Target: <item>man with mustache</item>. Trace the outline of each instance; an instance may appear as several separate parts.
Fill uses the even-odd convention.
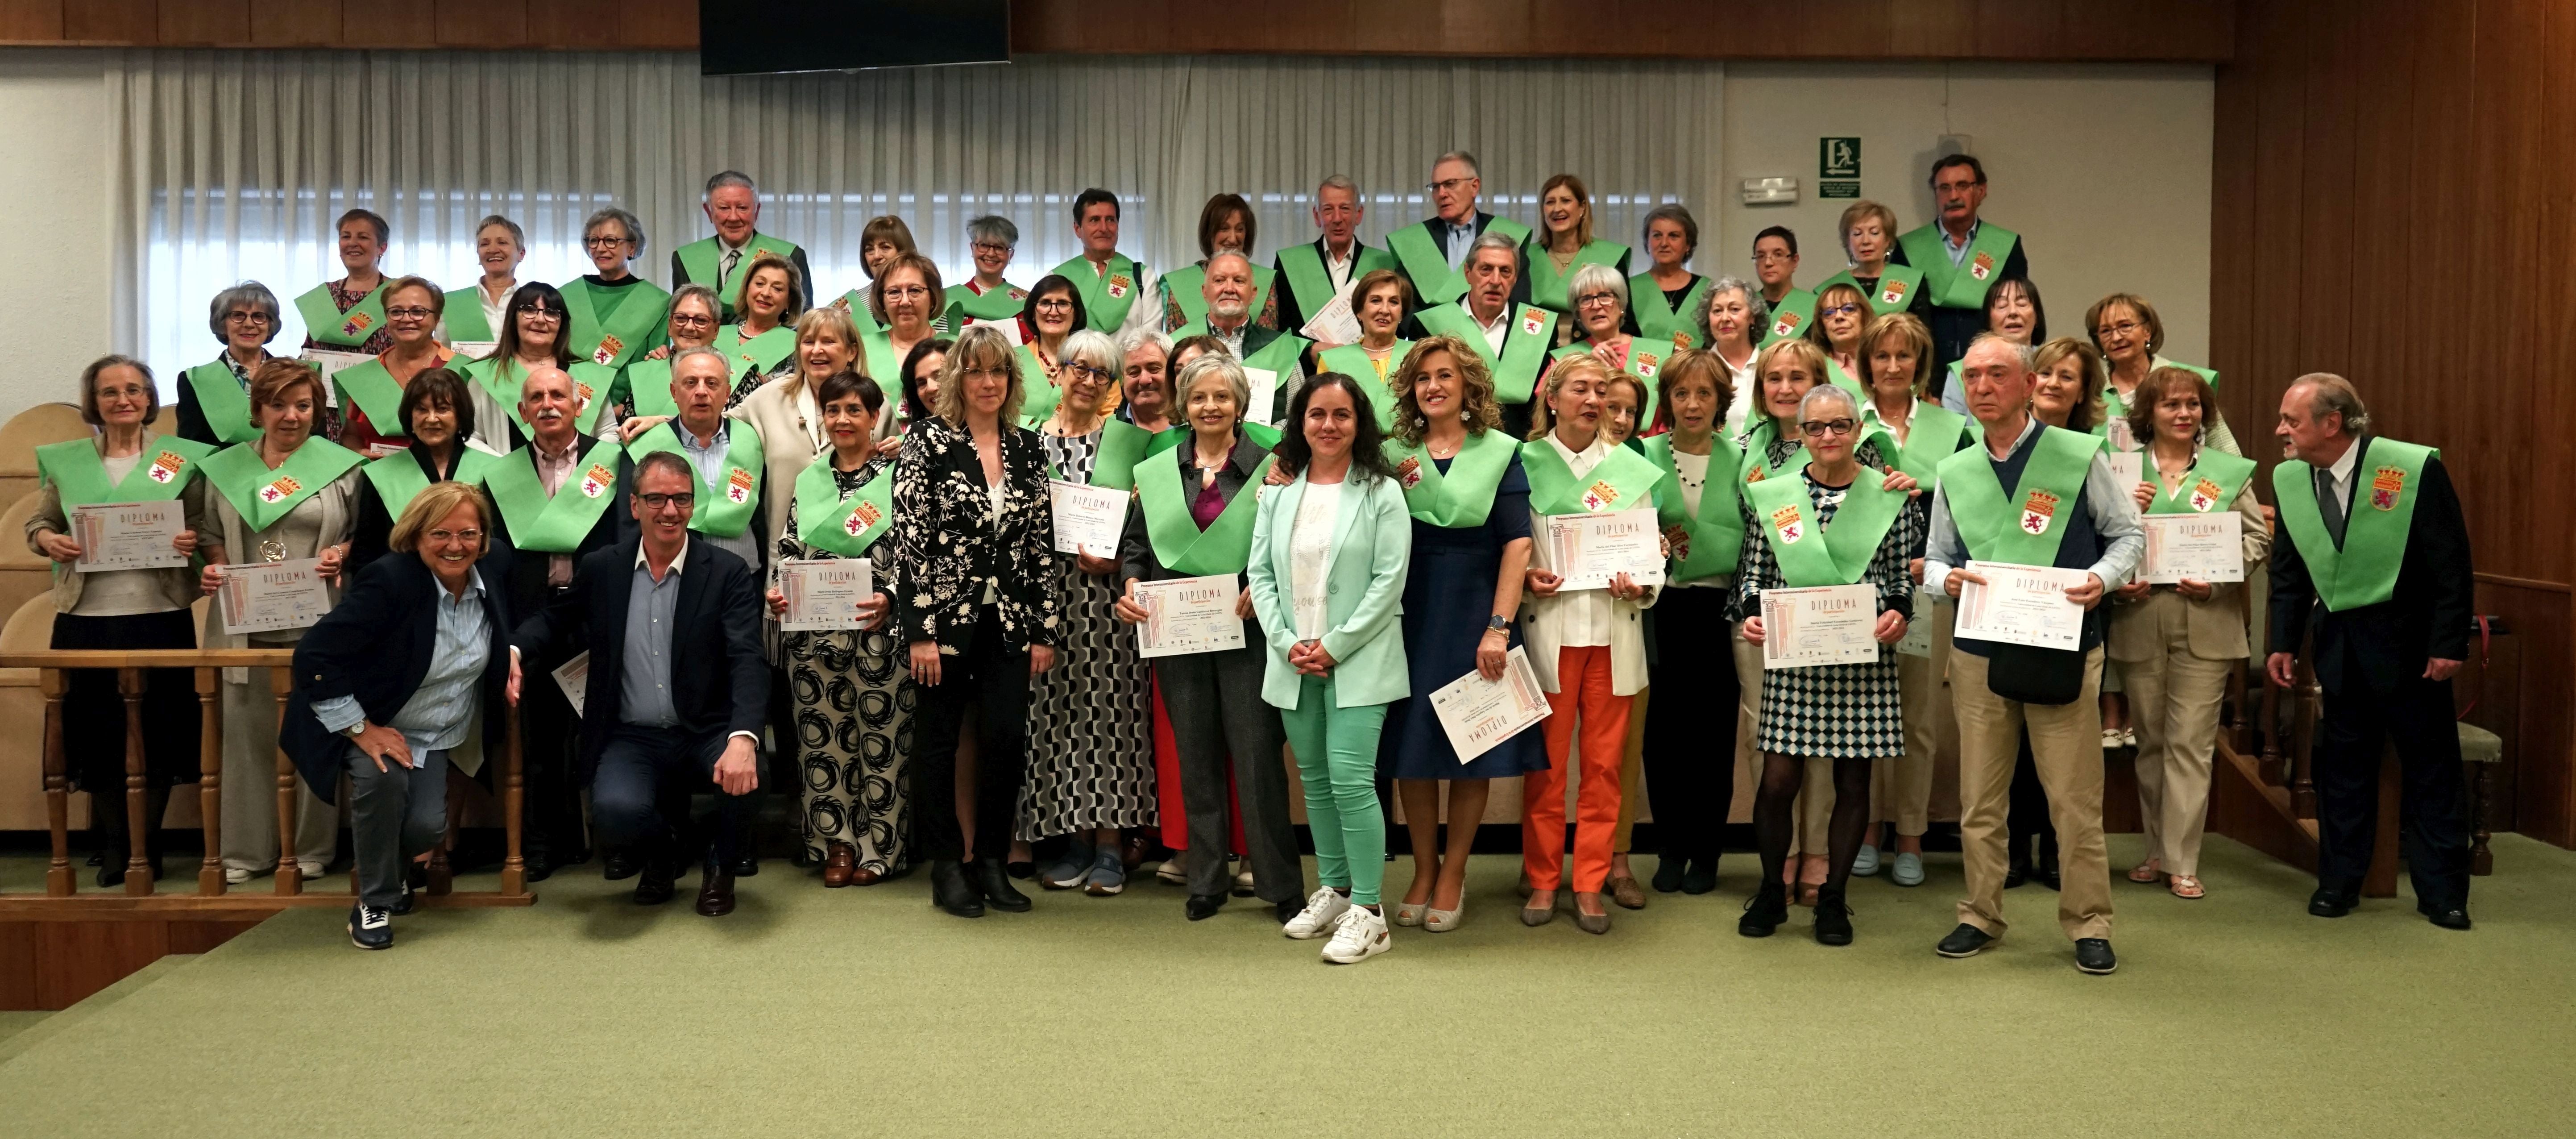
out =
[[[1477,238],[1466,265],[1467,292],[1457,300],[1420,309],[1409,318],[1400,336],[1416,341],[1432,335],[1454,336],[1482,355],[1492,375],[1506,433],[1515,438],[1526,438],[1531,420],[1530,402],[1554,341],[1557,314],[1516,300],[1526,297],[1520,241],[1499,231]]]
[[[1929,305],[1927,322],[1934,337],[1933,375],[1943,374],[1952,362],[1962,358],[1970,342],[1986,328],[1985,294],[1997,282],[2012,278],[2029,279],[2026,259],[2018,233],[1982,220],[1980,210],[1987,193],[1987,178],[1981,162],[1972,155],[1952,154],[1936,161],[1929,176],[1938,220],[1902,235],[1888,261],[1922,270]]]

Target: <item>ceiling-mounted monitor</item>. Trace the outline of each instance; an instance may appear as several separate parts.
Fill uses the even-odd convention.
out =
[[[1008,0],[700,0],[700,47],[702,74],[712,76],[855,70],[886,67],[1007,62],[1009,58]]]

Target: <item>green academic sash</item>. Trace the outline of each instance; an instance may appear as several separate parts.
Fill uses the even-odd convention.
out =
[[[849,316],[855,328],[862,336],[882,332],[886,326],[878,320],[871,303],[870,289],[851,289],[833,302],[831,307],[837,308]]]
[[[1764,346],[1775,340],[1801,336],[1813,322],[1817,296],[1814,291],[1793,288],[1784,294],[1777,304],[1770,307],[1769,324],[1757,343]]]
[[[575,420],[577,431],[586,436],[594,433],[618,377],[613,370],[586,360],[575,360],[566,371],[574,382],[578,409]],[[524,377],[517,362],[487,358],[464,365],[463,374],[482,386],[503,409],[513,423],[525,434],[530,430],[519,412],[520,390]],[[375,414],[369,410],[371,422]]]
[[[722,252],[720,239],[712,236],[682,246],[676,253],[690,283],[708,284],[717,289],[724,316],[732,315],[739,300],[743,282],[750,265],[760,252],[771,252],[793,263],[796,247],[792,244],[755,231],[743,250],[732,272],[718,281]]]
[[[1953,266],[1937,222],[1903,234],[1898,240],[1911,266],[1925,276],[1932,303],[1938,307],[1983,309],[1987,291],[2000,274],[2019,236],[2015,232],[1982,220],[1961,264]]]
[[[1914,404],[1905,443],[1899,446],[1878,416],[1874,402],[1862,401],[1862,437],[1880,439],[1880,455],[1894,457],[1894,466],[1928,489],[1936,483],[1938,466],[1942,460],[1972,443],[1966,417],[1919,398]]]
[[[861,374],[873,380],[883,393],[886,407],[899,408],[902,402],[901,358],[893,350],[890,332],[879,330],[860,334],[858,362]]]
[[[1105,264],[1106,272],[1096,272],[1088,259],[1078,255],[1057,266],[1052,272],[1067,277],[1080,293],[1088,326],[1092,329],[1115,335],[1138,298],[1143,267],[1122,254],[1113,253]]]
[[[1660,523],[1664,528],[1683,527],[1688,538],[1688,556],[1672,564],[1669,577],[1680,583],[1733,574],[1738,566],[1743,535],[1739,483],[1728,474],[1742,466],[1742,452],[1721,435],[1713,434],[1707,470],[1697,514],[1688,513],[1681,487],[1670,433],[1647,438],[1643,444],[1646,455],[1664,472],[1665,482],[1656,495]]]
[[[577,549],[615,497],[619,444],[612,438],[592,443],[558,493],[548,496],[536,474],[532,450],[524,446],[485,469],[483,482],[509,528],[510,542],[518,550],[545,553],[570,553]]]
[[[347,402],[353,402],[365,415],[378,435],[401,436],[405,428],[399,412],[405,386],[393,379],[380,357],[342,369],[334,375],[333,382]]]
[[[1193,324],[1204,324],[1209,313],[1204,293],[1204,265],[1193,265],[1169,271],[1161,279],[1165,294],[1180,313],[1181,320],[1167,326],[1173,328]],[[1256,322],[1264,311],[1276,274],[1273,268],[1255,265],[1251,272],[1252,293],[1248,300],[1249,320]]]
[[[943,313],[944,333],[952,337],[964,330],[966,317],[981,321],[998,322],[1017,319],[1025,307],[1026,291],[1016,286],[977,293],[965,283],[947,287],[944,294],[946,305]]]
[[[1429,334],[1457,337],[1484,360],[1493,376],[1498,401],[1505,404],[1523,404],[1531,399],[1541,367],[1548,357],[1557,319],[1556,313],[1522,304],[1507,330],[1500,361],[1488,354],[1484,333],[1470,313],[1460,303],[1439,305],[1421,310],[1416,318]]]
[[[1817,295],[1837,285],[1847,285],[1862,293],[1865,307],[1870,316],[1905,311],[1922,287],[1923,272],[1913,267],[1888,263],[1874,289],[1865,288],[1848,269],[1820,284],[1815,291]]]
[[[798,538],[807,545],[843,557],[864,557],[869,546],[890,526],[894,468],[893,464],[845,498],[841,495],[832,462],[833,451],[826,449],[797,477],[794,492]]]
[[[1277,459],[1267,455],[1203,532],[1197,525],[1189,507],[1194,493],[1184,488],[1178,461],[1145,463],[1135,469],[1135,481],[1148,536],[1157,561],[1168,571],[1179,576],[1204,576],[1241,573],[1248,564],[1259,489]]]
[[[638,416],[677,416],[679,408],[670,388],[671,376],[669,359],[637,359],[626,365],[624,385],[634,405],[634,414]]]
[[[1556,515],[1604,512],[1654,506],[1653,492],[1663,478],[1663,470],[1644,454],[1623,446],[1609,448],[1588,474],[1576,477],[1547,436],[1521,444],[1521,459],[1531,487],[1531,507],[1539,514]]]
[[[728,434],[724,481],[719,485],[709,485],[681,444],[673,421],[654,426],[635,438],[626,448],[627,457],[637,461],[654,452],[670,452],[688,461],[698,483],[689,529],[728,540],[742,535],[758,506],[764,464],[762,444],[758,431],[747,421],[733,419],[725,424]]]
[[[482,305],[482,293],[479,285],[445,292],[441,315],[448,341],[451,345],[458,342],[482,343],[497,341],[497,335],[486,318]]]
[[[1088,485],[1119,490],[1131,490],[1135,484],[1135,466],[1146,457],[1156,438],[1154,434],[1113,417],[1103,420],[1100,439]]]
[[[584,277],[565,282],[559,289],[567,308],[568,343],[575,356],[613,369],[642,356],[665,337],[670,294],[646,280],[615,288],[596,288]]]
[[[791,325],[779,325],[748,340],[742,339],[738,323],[721,326],[710,346],[727,355],[734,378],[738,378],[748,369],[766,375],[790,355],[796,346],[795,331]]]
[[[414,498],[432,484],[415,456],[406,450],[381,457],[367,463],[361,471],[376,491],[389,516],[398,520]],[[500,459],[485,452],[469,447],[460,447],[456,467],[450,480],[480,486],[486,473]]]
[[[1627,353],[1619,372],[1639,380],[1644,394],[1643,404],[1638,411],[1634,434],[1643,431],[1652,424],[1657,406],[1660,368],[1671,353],[1661,342],[1641,337],[1630,337]],[[1589,341],[1578,341],[1550,354],[1551,360],[1559,361],[1591,355],[1592,346]]]
[[[1907,492],[1885,490],[1866,468],[1861,468],[1830,525],[1820,525],[1815,517],[1805,478],[1783,477],[1752,485],[1743,492],[1756,520],[1762,525],[1783,579],[1789,588],[1856,584],[1867,571],[1890,525],[1911,498]]]
[[[381,283],[344,314],[337,308],[327,285],[318,286],[298,297],[294,303],[311,339],[341,349],[356,349],[385,324],[383,304],[386,281]]]
[[[1045,422],[1061,401],[1062,392],[1051,379],[1045,366],[1036,353],[1034,344],[1023,344],[1016,352],[1023,391],[1021,410],[1021,425],[1033,427]]]
[[[2106,411],[2103,422],[2096,424],[2092,430],[2095,435],[2106,435],[2109,421],[2126,417],[2128,406],[2115,384],[2105,383],[2100,394]],[[2219,383],[2219,374],[2216,370],[2171,360],[2158,360],[2150,367],[2177,367],[2198,375],[2215,390]],[[1958,363],[1953,361],[1952,374],[1954,383],[1958,374]],[[2206,410],[2205,418],[2215,418],[2215,408]]]
[[[1500,482],[1520,446],[1499,430],[1470,431],[1445,474],[1424,446],[1407,445],[1396,438],[1385,439],[1381,447],[1403,487],[1409,514],[1416,520],[1436,527],[1465,529],[1481,526],[1487,521]]]
[[[1321,250],[1315,242],[1281,248],[1276,255],[1276,269],[1286,277],[1291,296],[1301,314],[1310,320],[1330,304],[1336,294]],[[1354,283],[1373,270],[1398,268],[1398,261],[1387,251],[1366,246],[1354,239],[1353,267],[1348,278]]]
[[[1599,264],[1618,268],[1626,263],[1630,256],[1629,246],[1596,238],[1581,248],[1561,275],[1541,244],[1544,239],[1534,234],[1524,244],[1524,259],[1527,264],[1530,303],[1570,316],[1574,310],[1567,286],[1575,271],[1587,264]]]
[[[1374,408],[1381,433],[1392,428],[1396,411],[1396,399],[1388,383],[1410,350],[1412,342],[1399,339],[1394,345],[1389,359],[1389,374],[1381,375],[1374,360],[1364,347],[1355,344],[1336,347],[1320,353],[1318,360],[1321,371],[1350,376],[1356,385],[1366,392]]]
[[[1711,277],[1701,276],[1691,285],[1678,308],[1666,302],[1664,291],[1654,281],[1650,272],[1629,278],[1630,310],[1643,337],[1660,342],[1669,342],[1676,350],[1700,347],[1700,336],[1696,323],[1697,316],[1706,303]]]
[[[228,500],[252,531],[264,531],[332,481],[364,460],[360,455],[318,437],[309,439],[273,470],[261,459],[257,443],[237,444],[200,459],[201,470],[212,486]]]
[[[260,436],[261,430],[250,423],[250,406],[247,393],[224,359],[219,359],[191,368],[185,375],[197,399],[199,410],[220,441],[225,444],[247,442]]]
[[[2256,471],[2257,461],[2208,447],[2200,447],[2190,468],[2184,472],[2178,486],[2168,491],[2162,483],[2151,446],[2142,453],[2141,465],[2145,480],[2155,490],[2145,513],[2162,514],[2205,513],[2227,509]]]
[[[152,435],[139,460],[121,481],[110,484],[95,439],[76,439],[35,447],[40,483],[56,486],[62,507],[162,500],[176,497],[217,448],[174,436]]]
[[[2402,565],[2425,464],[2440,454],[2437,449],[2375,436],[2367,440],[2367,450],[2357,458],[2353,478],[2371,480],[2366,488],[2356,485],[2342,546],[2337,547],[2325,526],[2315,498],[2313,468],[2302,461],[2286,460],[2273,467],[2272,480],[2280,517],[2305,564],[2318,596],[2332,613],[2383,603],[2391,598]]]
[[[1965,449],[1944,460],[1937,469],[1941,488],[1963,542],[1976,560],[2035,566],[2051,566],[2067,529],[2064,520],[2081,492],[2101,443],[2090,436],[2044,425],[2015,488],[2008,495],[1995,473],[1995,464],[1982,446]]]
[[[1428,307],[1459,300],[1468,290],[1463,272],[1450,266],[1443,246],[1431,237],[1427,221],[1400,229],[1389,235],[1389,248],[1414,288],[1418,303]],[[1517,244],[1527,242],[1531,232],[1528,227],[1506,218],[1493,216],[1482,233],[1503,235]]]

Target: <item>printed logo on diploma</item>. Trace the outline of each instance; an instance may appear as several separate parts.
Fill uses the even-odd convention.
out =
[[[2025,500],[2021,516],[2021,527],[2030,534],[2037,535],[2045,533],[2051,523],[2059,502],[2058,497],[2043,490],[2033,489]]]
[[[2197,481],[2189,500],[2191,507],[2198,512],[2207,512],[2215,506],[2224,489],[2205,477]]]
[[[1976,280],[1985,281],[1995,269],[1995,261],[1991,253],[1980,251],[1972,259],[1969,266],[1970,275]]]
[[[1907,283],[1901,280],[1890,279],[1885,282],[1879,298],[1880,306],[1902,306],[1907,290]]]
[[[611,364],[623,350],[624,346],[620,339],[610,334],[604,334],[592,357],[592,362],[605,366]]]
[[[154,482],[166,484],[171,482],[185,462],[184,458],[172,452],[164,450],[157,455],[147,473]]]
[[[1773,327],[1772,334],[1775,338],[1783,338],[1794,336],[1803,320],[1800,314],[1792,312],[1783,314]]]
[[[2404,485],[2406,474],[2400,467],[2381,467],[2376,470],[2373,482],[2372,505],[2383,512],[2393,510]]]
[[[580,489],[586,498],[598,498],[612,486],[614,481],[614,473],[603,465],[594,464],[584,474]]]
[[[1422,480],[1419,459],[1408,456],[1395,470],[1402,486],[1407,490],[1414,489]]]
[[[1771,522],[1782,544],[1793,544],[1800,540],[1805,533],[1801,511],[1796,504],[1779,507],[1771,515]]]
[[[283,475],[260,489],[258,495],[263,503],[275,503],[300,491],[302,485],[291,476]]]
[[[1129,277],[1123,274],[1113,274],[1108,278],[1107,287],[1107,295],[1114,299],[1120,299],[1126,297],[1132,285]]]
[[[748,502],[755,482],[751,473],[740,468],[733,468],[729,473],[727,482],[726,495],[729,501],[735,504]]]
[[[1587,512],[1595,512],[1607,509],[1617,498],[1617,490],[1604,481],[1597,481],[1585,490],[1580,503]]]

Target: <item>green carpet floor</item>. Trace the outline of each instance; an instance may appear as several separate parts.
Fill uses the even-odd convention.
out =
[[[2305,917],[2303,875],[2213,836],[2200,903],[2117,880],[2119,975],[2079,976],[2041,886],[2007,894],[2015,929],[1994,951],[1964,962],[1934,956],[1961,887],[1955,856],[1935,856],[1925,887],[1856,882],[1858,944],[1834,950],[1812,943],[1804,911],[1768,942],[1732,932],[1754,860],[1731,855],[1720,893],[1657,897],[1604,937],[1516,922],[1511,858],[1478,858],[1465,928],[1445,935],[1399,929],[1394,951],[1354,968],[1319,965],[1316,944],[1283,940],[1265,907],[1238,900],[1212,921],[1185,923],[1179,890],[1144,881],[1112,900],[1045,894],[1032,914],[957,921],[929,910],[922,880],[831,892],[779,862],[744,883],[740,912],[711,922],[678,902],[648,911],[585,871],[544,883],[535,909],[430,911],[400,921],[393,952],[349,949],[338,910],[295,910],[41,1035],[0,1065],[0,1132],[20,1136],[541,1135],[2046,1135],[2566,1135],[2576,1128],[2569,1056],[2576,1055],[2576,854],[2499,835],[2496,876],[2477,880],[2472,933],[2434,929],[2401,896],[2334,922]],[[2139,839],[2113,836],[2114,867],[2134,861]]]

